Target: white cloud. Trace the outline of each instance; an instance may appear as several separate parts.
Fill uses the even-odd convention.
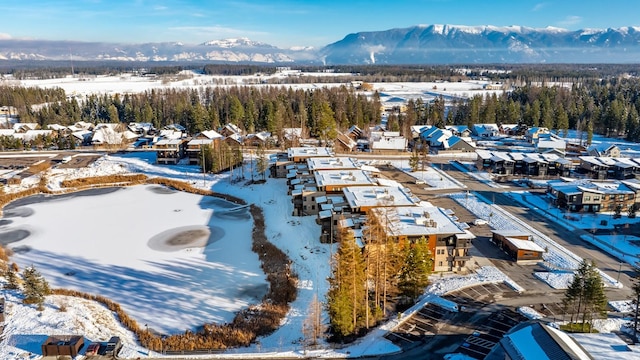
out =
[[[12,36],[10,34],[4,33],[0,33],[0,40],[5,40],[12,39]]]
[[[156,6],[155,5],[154,10],[159,11],[163,11],[168,10],[168,7],[159,5],[160,6]]]
[[[541,10],[547,6],[549,4],[542,2],[544,3],[538,3],[533,7],[531,11],[536,12]]]
[[[581,23],[583,19],[579,16],[571,15],[566,17],[562,20],[558,22],[558,25],[566,27],[569,27]]]

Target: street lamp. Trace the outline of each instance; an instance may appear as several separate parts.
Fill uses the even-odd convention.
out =
[[[619,264],[619,268],[617,276],[617,283],[619,283],[619,281],[621,270],[622,263],[620,260]]]

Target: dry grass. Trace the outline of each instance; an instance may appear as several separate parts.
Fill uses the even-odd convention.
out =
[[[82,178],[69,180],[65,180],[61,182],[61,187],[66,188],[81,188],[96,185],[106,185],[110,184],[125,185],[136,185],[144,183],[147,179],[147,176],[142,174],[134,174],[132,175],[110,175],[106,176]]]

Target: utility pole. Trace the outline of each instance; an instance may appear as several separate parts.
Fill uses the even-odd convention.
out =
[[[200,147],[202,155],[202,163],[201,163],[203,171],[203,187],[206,187],[206,175],[205,160],[205,156],[203,144],[200,144]]]

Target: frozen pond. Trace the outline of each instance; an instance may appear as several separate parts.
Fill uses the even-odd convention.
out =
[[[51,197],[37,196],[20,200],[5,208],[3,217],[0,221],[0,241],[15,252],[10,261],[17,263],[22,271],[25,266],[34,265],[54,287],[68,288],[105,296],[119,303],[143,328],[146,323],[150,329],[164,333],[179,333],[187,329],[194,330],[205,322],[230,322],[238,310],[260,302],[268,287],[257,255],[251,251],[251,238],[253,223],[249,210],[221,199],[175,191],[161,186],[146,185],[133,187],[92,190],[69,195]]]

